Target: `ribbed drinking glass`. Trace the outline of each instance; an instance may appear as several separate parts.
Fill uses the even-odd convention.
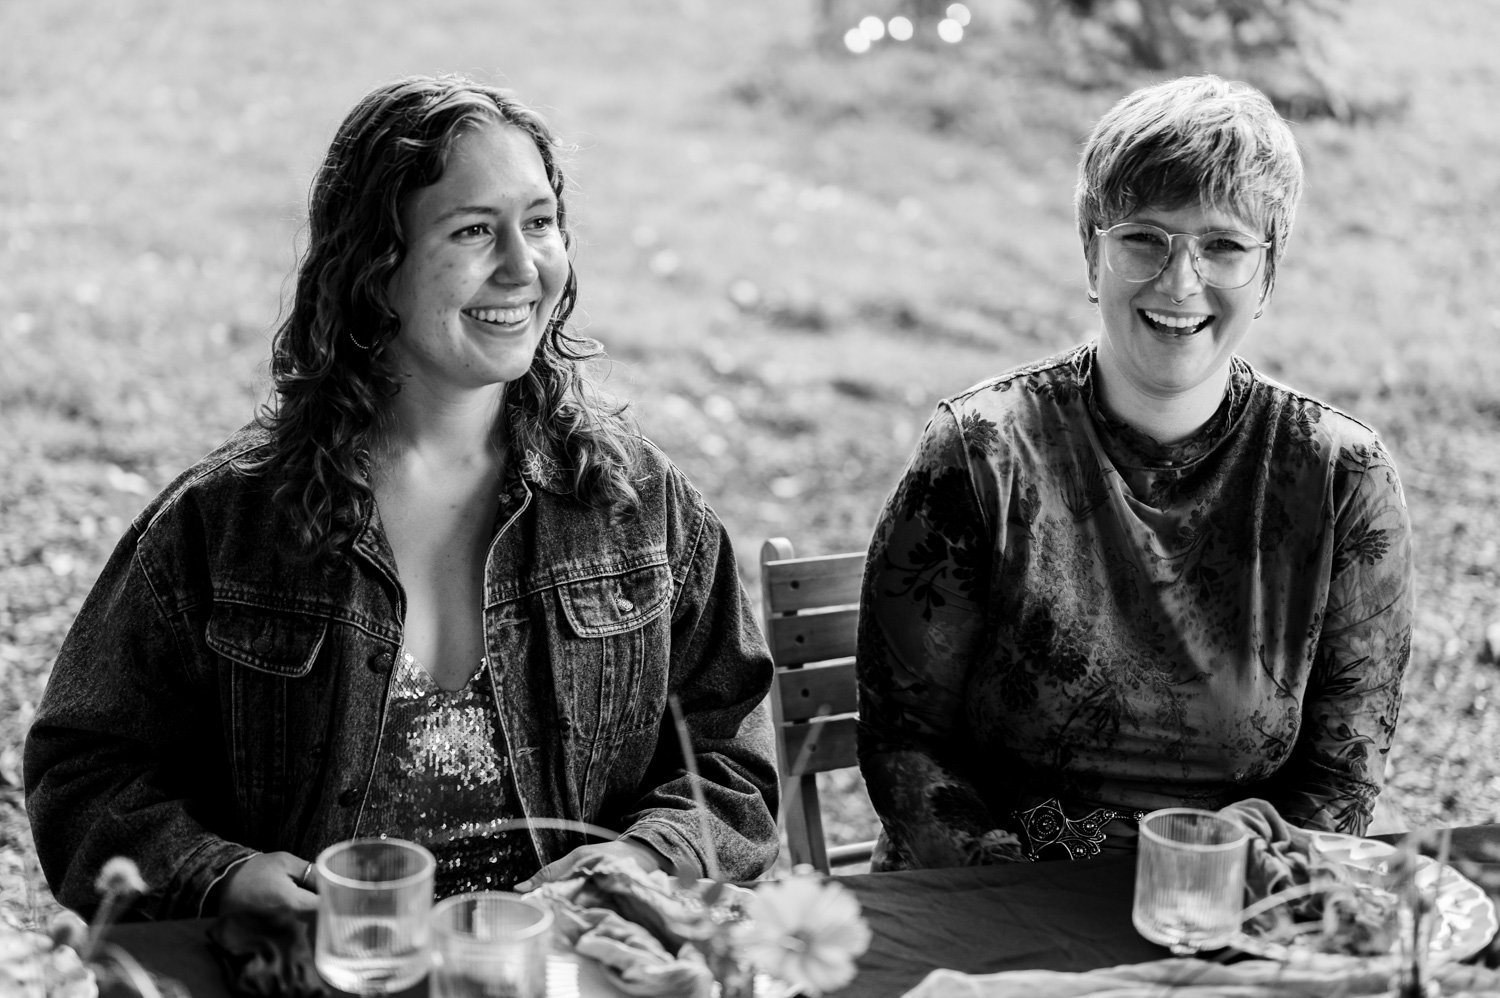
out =
[[[433,998],[547,998],[547,955],[550,948],[551,911],[526,899],[502,892],[482,891],[453,896],[438,903],[431,912],[433,973],[428,985]]]
[[[316,863],[319,896],[314,965],[326,982],[338,989],[362,995],[383,995],[409,988],[427,974],[431,964],[428,947],[429,915],[432,907],[435,865],[434,855],[420,844],[398,839],[355,839],[334,844],[319,854]]]
[[[1168,947],[1178,955],[1222,947],[1238,929],[1243,901],[1248,833],[1242,826],[1211,811],[1183,808],[1169,808],[1148,813],[1140,822],[1133,913],[1133,924],[1144,938]]]

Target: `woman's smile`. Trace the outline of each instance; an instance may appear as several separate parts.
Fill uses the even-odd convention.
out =
[[[479,308],[466,308],[462,310],[465,316],[483,324],[507,329],[521,326],[529,320],[535,308],[534,301],[517,305]]]
[[[1147,325],[1159,334],[1179,338],[1190,336],[1203,331],[1213,321],[1214,316],[1200,313],[1190,314],[1178,314],[1142,309],[1138,312]]]

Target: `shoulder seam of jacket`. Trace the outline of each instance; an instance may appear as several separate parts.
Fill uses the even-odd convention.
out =
[[[244,445],[225,452],[217,461],[203,466],[196,473],[179,481],[169,494],[161,494],[158,507],[144,527],[138,532],[137,543],[143,540],[160,518],[177,504],[185,493],[211,475],[220,471],[227,465],[254,451],[270,445],[268,440],[247,441]],[[222,450],[242,429],[218,446],[211,454]]]

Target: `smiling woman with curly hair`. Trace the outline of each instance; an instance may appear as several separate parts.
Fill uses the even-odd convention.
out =
[[[766,700],[772,669],[721,523],[690,483],[588,380],[582,364],[600,348],[566,330],[577,295],[563,174],[549,128],[509,93],[456,77],[402,79],[369,93],[346,117],[311,188],[308,241],[291,309],[274,338],[274,399],[253,422],[171,485],[133,522],[69,632],[27,742],[28,806],[45,874],[63,904],[89,910],[94,872],[117,851],[136,860],[150,887],[140,907],[152,917],[314,905],[306,870],[321,848],[357,836],[398,836],[426,844],[436,856],[438,895],[564,876],[582,861],[606,855],[683,874],[752,879],[775,858],[777,780]],[[669,708],[679,702],[699,775],[691,777]],[[575,830],[583,822],[619,834],[613,841],[586,843]]]
[[[496,119],[526,135],[536,147],[556,207],[555,230],[566,250],[572,242],[566,207],[566,182],[550,130],[538,115],[505,93],[411,81],[390,92],[371,93],[352,111],[313,183],[308,216],[309,246],[301,262],[293,308],[277,333],[271,369],[279,402],[261,417],[274,438],[270,450],[241,462],[246,469],[277,469],[284,482],[279,498],[309,552],[329,555],[348,543],[371,498],[367,463],[391,411],[385,403],[399,392],[403,374],[394,342],[402,326],[388,287],[407,250],[400,208],[412,193],[437,181],[457,139],[476,123]],[[633,503],[636,494],[631,480],[639,444],[622,406],[609,404],[591,385],[579,363],[601,353],[599,343],[571,335],[566,326],[576,303],[577,279],[570,265],[550,315],[537,315],[546,324],[529,368],[508,386],[510,448],[567,470],[571,492],[590,504]]]

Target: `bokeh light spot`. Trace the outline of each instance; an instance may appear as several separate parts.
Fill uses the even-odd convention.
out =
[[[904,16],[897,16],[890,19],[886,26],[892,39],[899,41],[907,41],[913,37],[914,29],[912,22]]]
[[[676,274],[681,268],[681,260],[678,254],[669,249],[662,249],[652,255],[648,263],[649,268],[654,275],[661,278],[669,278]]]
[[[937,26],[938,35],[944,41],[950,43],[956,43],[962,40],[964,33],[964,27],[953,19],[945,18]]]
[[[953,3],[948,6],[945,13],[948,18],[956,22],[962,27],[967,27],[971,20],[971,13],[967,5],[962,3]]]
[[[727,293],[731,302],[743,311],[749,311],[759,306],[762,297],[759,287],[753,282],[744,278],[738,278],[731,283]]]
[[[885,37],[885,23],[878,17],[871,15],[861,19],[858,24],[859,30],[872,41],[877,41]]]
[[[844,34],[844,44],[851,53],[858,54],[863,54],[869,51],[871,44],[870,37],[858,28],[851,28]]]

